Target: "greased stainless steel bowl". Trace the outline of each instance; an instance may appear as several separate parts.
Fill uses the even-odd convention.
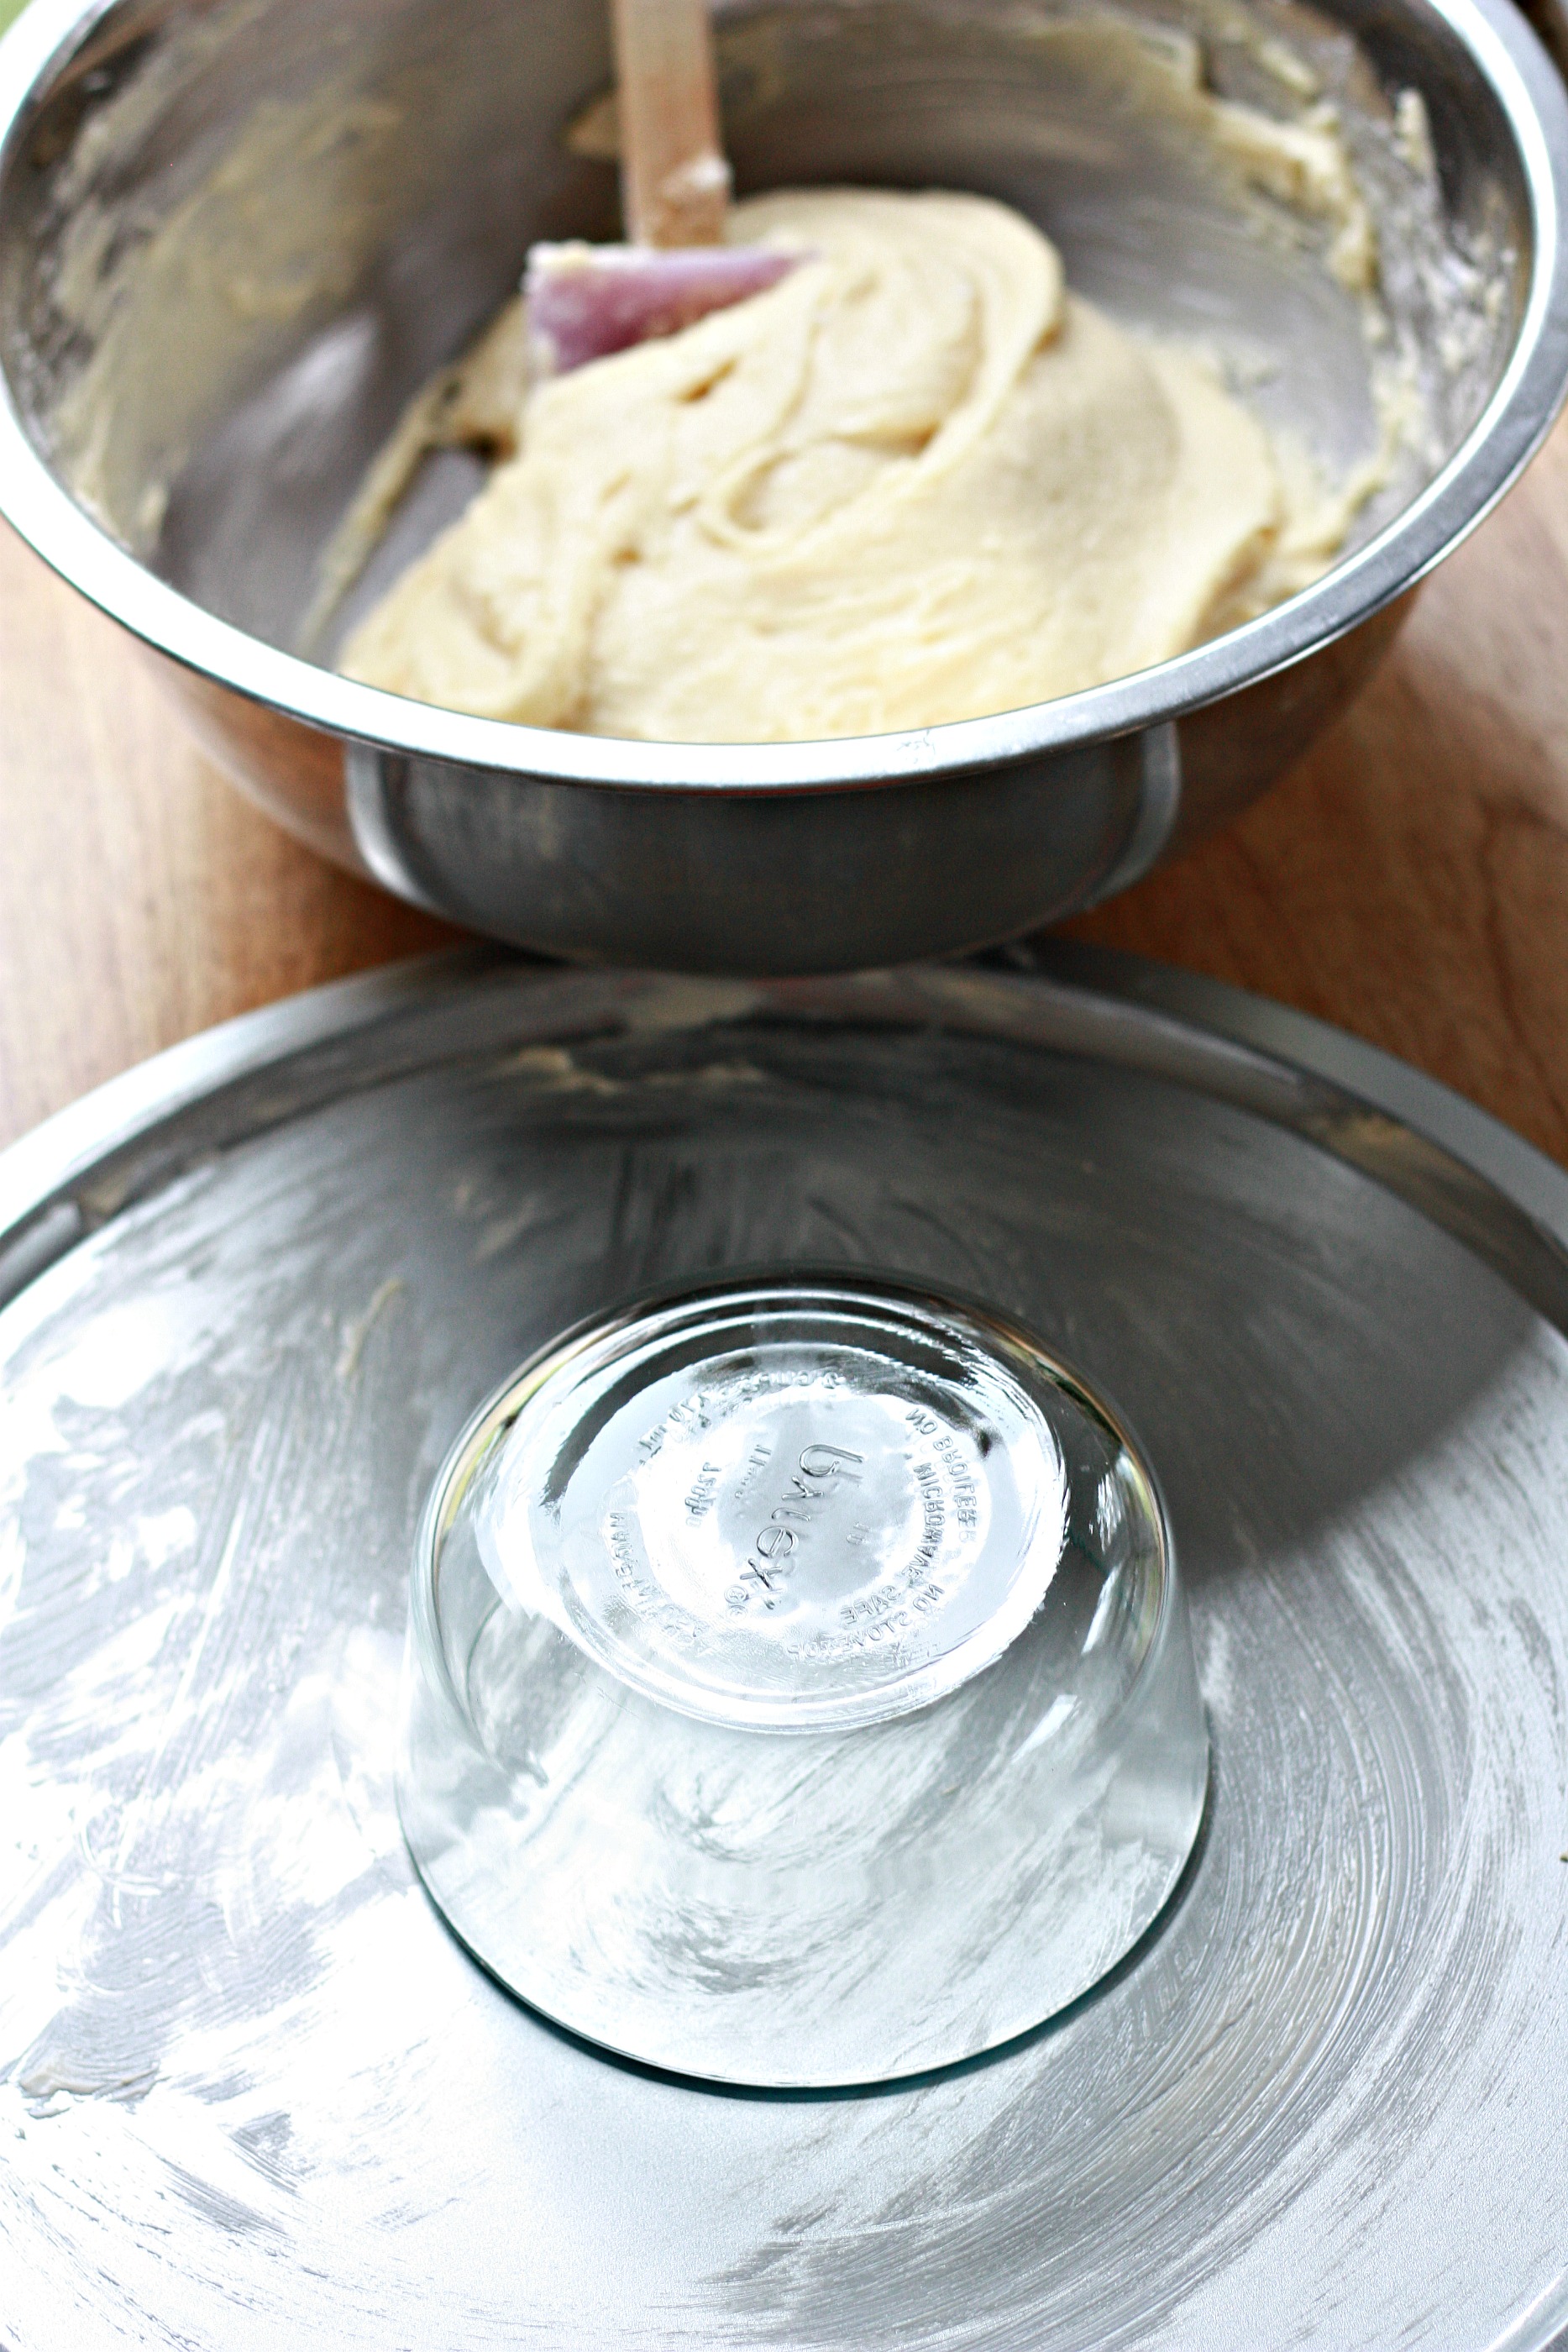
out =
[[[324,548],[408,395],[506,297],[536,236],[615,233],[615,173],[570,127],[608,79],[599,0],[37,0],[0,47],[0,504],[48,562],[157,652],[207,748],[250,794],[319,848],[462,920],[537,950],[688,969],[762,972],[847,968],[995,942],[1112,891],[1253,797],[1351,696],[1390,639],[1406,593],[1499,498],[1546,431],[1568,377],[1568,110],[1560,80],[1509,0],[1137,0],[1152,37],[1187,47],[1223,94],[1280,113],[1333,103],[1380,228],[1390,341],[1420,383],[1428,427],[1366,509],[1335,570],[1286,605],[1154,671],[1003,716],[881,738],[764,747],[642,745],[507,725],[427,709],[344,680],[297,652]],[[1003,0],[775,0],[720,15],[727,132],[741,186],[842,179],[970,186],[1012,201],[1050,228],[1076,286],[1125,319],[1249,353],[1257,404],[1345,466],[1377,437],[1357,301],[1324,272],[1322,236],[1240,184],[1228,194],[1061,33],[1103,0],[1046,10]],[[410,546],[473,487],[458,458],[418,484],[399,526]]]

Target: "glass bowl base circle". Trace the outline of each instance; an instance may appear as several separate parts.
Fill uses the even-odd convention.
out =
[[[498,1978],[549,2017],[615,2052],[677,2073],[740,2084],[808,2088],[891,2080],[952,2063],[1014,2038],[1082,1994],[1147,1932],[1180,1877],[1203,1811],[1208,1748],[1174,1550],[1155,1481],[1112,1408],[1030,1336],[983,1307],[877,1278],[794,1274],[736,1276],[643,1300],[570,1332],[518,1370],[464,1430],[433,1487],[415,1552],[398,1789],[404,1829],[423,1879],[456,1933]]]

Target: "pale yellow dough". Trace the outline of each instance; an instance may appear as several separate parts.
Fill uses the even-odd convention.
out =
[[[428,703],[534,725],[650,740],[772,741],[880,733],[1013,709],[1117,677],[1168,657],[1270,604],[1326,564],[1342,528],[1202,359],[1135,338],[1066,291],[1055,248],[1016,213],[974,195],[832,190],[781,193],[736,206],[730,236],[802,247],[809,257],[775,288],[681,331],[540,384],[524,398],[517,455],[499,466],[461,519],[407,572],[348,642],[347,674]]]

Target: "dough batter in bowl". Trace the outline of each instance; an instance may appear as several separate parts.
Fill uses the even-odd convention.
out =
[[[1010,709],[1099,684],[1163,661],[1276,603],[1328,566],[1348,520],[1347,499],[1327,499],[1196,354],[1133,335],[1067,290],[1056,249],[1016,212],[977,195],[828,189],[771,194],[734,209],[731,238],[797,249],[801,261],[779,285],[682,331],[541,383],[525,397],[517,453],[351,635],[340,662],[350,677],[457,711],[601,735],[669,741],[781,741],[881,733]]]
[[[319,850],[462,923],[540,953],[727,975],[877,968],[1017,937],[1119,888],[1239,812],[1342,711],[1392,640],[1410,590],[1494,503],[1543,436],[1568,373],[1568,99],[1518,13],[1494,0],[1397,0],[1374,12],[1343,0],[1099,1],[727,0],[716,9],[726,144],[740,187],[982,190],[1048,229],[1073,293],[1157,352],[1212,353],[1289,477],[1297,448],[1336,487],[1385,466],[1322,578],[1171,659],[1075,693],[942,726],[770,743],[644,740],[502,720],[364,686],[337,667],[356,628],[503,473],[497,436],[434,421],[398,485],[381,459],[410,408],[510,300],[531,246],[617,236],[614,158],[598,137],[611,74],[605,9],[572,0],[292,0],[147,8],[132,0],[33,0],[0,47],[0,506],[47,561],[149,646],[192,726],[235,782]],[[725,667],[753,596],[738,562],[714,646],[688,639],[653,682]],[[1415,419],[1396,446],[1387,440],[1378,371]],[[899,561],[901,625],[937,590]],[[373,476],[382,530],[347,547]],[[843,597],[850,583],[801,568],[810,593]],[[957,558],[977,562],[983,524],[968,511]],[[1025,642],[1030,616],[1004,610],[1003,644]]]

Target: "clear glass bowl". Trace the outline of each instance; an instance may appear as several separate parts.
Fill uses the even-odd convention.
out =
[[[413,1580],[399,1801],[419,1871],[455,1930],[497,1976],[547,2015],[615,2051],[680,2073],[743,2084],[806,2087],[898,2078],[1007,2042],[1081,1995],[1146,1932],[1179,1878],[1203,1812],[1208,1748],[1171,1539],[1155,1481],[1115,1413],[1026,1335],[982,1308],[870,1277],[737,1276],[656,1297],[581,1327],[521,1369],[467,1425],[437,1479],[420,1530]]]

